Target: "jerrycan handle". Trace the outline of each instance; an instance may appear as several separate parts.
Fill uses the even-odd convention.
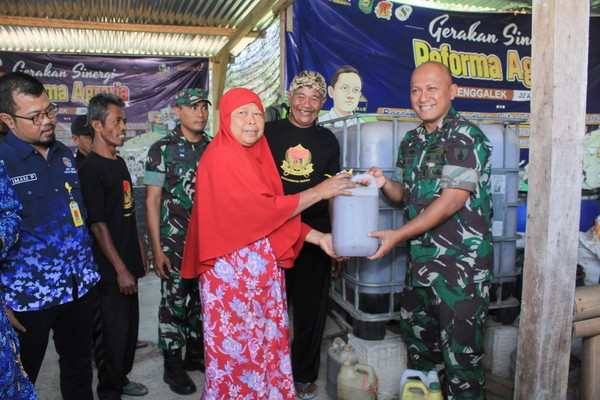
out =
[[[423,372],[419,370],[418,370],[409,369],[405,370],[401,378],[400,386],[400,390],[401,392],[405,384],[406,383],[412,380],[414,381],[417,377],[424,385],[427,380],[426,376]]]
[[[411,393],[415,395],[419,395],[417,396],[424,399],[427,394],[427,390],[426,386],[423,382],[412,380],[414,381],[409,381],[404,384],[400,393],[401,396],[405,394],[406,393]]]
[[[363,375],[362,389],[368,392],[372,392],[376,393],[378,386],[378,379],[376,375],[375,371],[373,367],[367,364],[361,364],[359,363],[355,365],[352,368],[355,375]]]
[[[363,174],[358,174],[353,176],[351,179],[351,181],[356,182],[359,180],[364,179],[368,179],[370,180],[370,184],[367,187],[371,188],[374,187],[376,188],[376,183],[375,178],[373,175],[366,173],[361,173]]]

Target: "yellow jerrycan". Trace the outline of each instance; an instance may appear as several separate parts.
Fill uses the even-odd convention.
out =
[[[401,400],[443,400],[441,389],[441,387],[437,373],[434,371],[430,371],[426,374],[422,371],[407,369],[402,376],[400,386]]]

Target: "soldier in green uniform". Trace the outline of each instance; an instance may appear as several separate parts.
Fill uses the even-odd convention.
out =
[[[413,109],[423,122],[420,126],[405,135],[400,145],[395,172],[390,180],[377,166],[370,169],[385,196],[393,201],[404,204],[407,223],[399,229],[373,232],[369,236],[381,238],[381,246],[370,259],[379,259],[402,241],[410,241],[410,259],[401,312],[401,328],[408,347],[410,362],[413,368],[426,371],[436,370],[444,377],[444,391],[447,399],[484,399],[484,374],[481,364],[485,320],[487,313],[493,265],[493,247],[491,229],[490,159],[491,143],[480,130],[454,110],[451,103],[455,96],[457,88],[447,67],[439,62],[427,62],[416,68],[411,77],[411,102]]]
[[[146,214],[148,230],[150,234],[155,272],[161,279],[161,301],[159,307],[159,337],[158,346],[163,349],[164,361],[164,380],[173,392],[180,394],[189,394],[196,391],[196,387],[186,371],[200,370],[204,373],[204,353],[201,316],[197,279],[181,279],[180,274],[181,261],[193,202],[197,166],[200,158],[209,142],[209,138],[204,131],[208,118],[208,102],[206,89],[191,89],[181,90],[176,97],[174,112],[180,122],[170,134],[154,143],[149,150],[146,164],[144,182],[146,186]],[[182,358],[182,349],[186,347],[185,361]]]

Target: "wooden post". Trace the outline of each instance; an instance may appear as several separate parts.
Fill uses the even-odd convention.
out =
[[[583,137],[585,132],[585,110],[587,79],[589,12],[590,2],[578,0],[534,0],[532,26],[532,89],[528,208],[523,291],[515,385],[515,400],[565,399],[567,390],[578,241],[578,226],[581,191]]]
[[[211,60],[212,76],[212,82],[211,89],[213,109],[212,112],[212,134],[216,136],[219,126],[219,120],[220,100],[223,94],[225,85],[225,81],[228,65],[229,57],[229,53],[223,53],[225,54],[213,56]]]
[[[285,90],[286,82],[285,75],[286,57],[285,59],[286,45],[285,37],[286,35],[286,17],[287,11],[283,9],[280,13],[280,52],[279,56],[280,60],[280,66],[279,91],[282,102],[286,101]]]
[[[291,32],[293,28],[293,7],[294,0],[280,0],[273,6],[273,12],[279,13],[280,23],[280,94],[282,101],[286,101],[286,87],[285,64],[286,60],[285,55],[286,53],[285,36],[287,32]]]

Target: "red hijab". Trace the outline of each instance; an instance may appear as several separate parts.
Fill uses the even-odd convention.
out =
[[[299,195],[284,196],[281,180],[267,141],[263,135],[254,145],[248,147],[242,146],[230,131],[230,117],[233,110],[253,102],[265,113],[260,99],[251,89],[235,88],[224,94],[220,103],[220,129],[214,140],[209,144],[198,165],[195,195],[180,275],[185,278],[193,278],[213,267],[217,257],[232,253],[264,237],[268,237],[280,266],[290,267],[298,252],[310,228],[301,222],[299,215],[290,219],[299,202]]]

